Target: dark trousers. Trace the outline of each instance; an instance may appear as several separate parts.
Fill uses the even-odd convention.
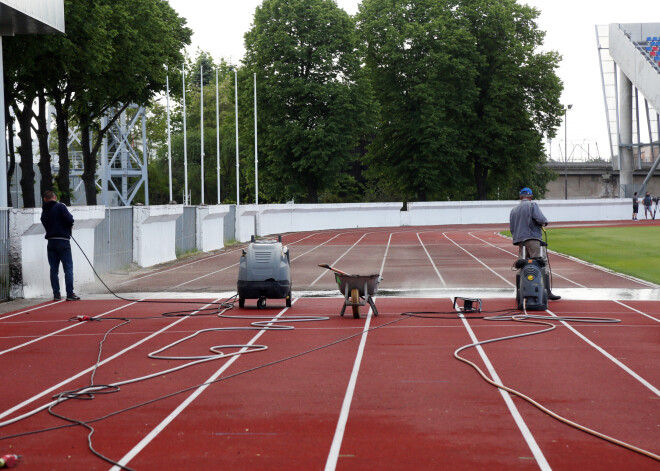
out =
[[[65,239],[48,239],[47,252],[50,269],[50,279],[54,296],[60,295],[59,272],[59,266],[61,262],[64,272],[66,291],[67,295],[71,295],[74,293],[73,286],[73,265],[70,241]]]

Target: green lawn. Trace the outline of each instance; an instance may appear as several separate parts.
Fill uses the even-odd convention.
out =
[[[660,285],[660,226],[635,226],[631,227],[559,228],[547,228],[547,240],[550,250],[573,256],[609,269],[655,283]]]

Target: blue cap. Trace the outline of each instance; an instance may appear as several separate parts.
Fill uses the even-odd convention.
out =
[[[519,195],[522,196],[532,196],[533,194],[531,189],[527,187],[526,187],[521,190],[520,191]]]

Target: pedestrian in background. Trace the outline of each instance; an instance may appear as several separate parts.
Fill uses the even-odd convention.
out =
[[[633,209],[632,220],[638,220],[637,216],[638,212],[638,202],[639,204],[638,198],[638,194],[639,193],[635,192],[634,193],[632,200]]]
[[[643,199],[643,203],[645,210],[645,218],[648,219],[650,214],[652,216],[651,206],[653,201],[651,196],[649,192],[647,191]]]
[[[74,219],[65,204],[57,202],[57,197],[53,191],[47,190],[43,196],[44,203],[42,208],[41,221],[46,231],[48,261],[50,268],[50,278],[54,300],[61,300],[59,277],[59,265],[62,264],[64,273],[67,301],[73,301],[81,299],[73,291],[73,262],[70,241]]]

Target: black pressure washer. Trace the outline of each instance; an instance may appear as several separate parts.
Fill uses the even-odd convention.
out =
[[[521,310],[543,311],[548,308],[548,296],[546,286],[546,279],[544,271],[545,262],[542,257],[534,258],[525,257],[525,251],[523,246],[523,258],[517,260],[514,265],[518,270],[516,277],[516,296],[517,308]],[[547,242],[541,242],[542,250],[547,246]]]
[[[280,234],[276,240],[262,240],[256,241],[254,236],[251,237],[251,243],[242,252],[240,260],[237,287],[239,307],[244,308],[246,299],[257,299],[257,306],[260,310],[266,307],[266,299],[284,299],[287,307],[291,307],[292,302],[291,291],[291,281],[290,258],[288,248],[282,244],[282,239]]]

